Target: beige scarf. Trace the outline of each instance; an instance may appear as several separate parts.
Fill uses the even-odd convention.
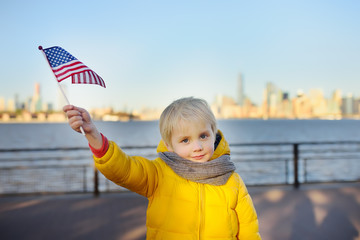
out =
[[[171,152],[160,152],[159,157],[176,173],[180,176],[191,181],[195,182],[208,184],[217,186],[224,185],[235,170],[235,165],[230,160],[230,155],[223,155],[213,160],[206,162],[195,162],[185,159],[181,157],[175,153]]]

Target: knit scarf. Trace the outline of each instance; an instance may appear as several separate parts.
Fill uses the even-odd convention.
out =
[[[175,153],[171,152],[159,152],[159,157],[176,173],[180,176],[191,181],[195,182],[208,184],[217,186],[224,185],[227,181],[235,169],[235,165],[230,161],[230,155],[223,155],[213,160],[206,162],[195,162],[185,159],[181,157]]]

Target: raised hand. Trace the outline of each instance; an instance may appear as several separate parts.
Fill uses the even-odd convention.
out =
[[[74,130],[78,132],[81,132],[80,127],[82,127],[91,146],[95,148],[101,148],[102,144],[102,138],[96,127],[92,121],[91,117],[87,110],[86,110],[82,108],[71,105],[67,105],[65,106],[64,106],[63,110],[68,118],[68,120],[70,127]]]

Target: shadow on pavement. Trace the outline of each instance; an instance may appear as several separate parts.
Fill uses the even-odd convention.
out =
[[[0,240],[12,239],[71,239],[144,240],[146,233],[146,217],[147,199],[132,192],[103,194],[96,198],[91,195],[34,196],[30,197],[0,197]],[[260,232],[264,240],[301,239],[334,239],[350,240],[359,239],[360,225],[360,182],[351,184],[321,185],[302,186],[299,190],[295,190],[290,187],[253,187],[249,189],[257,211],[259,219]]]

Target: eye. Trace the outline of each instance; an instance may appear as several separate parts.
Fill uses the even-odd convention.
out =
[[[204,133],[200,135],[201,140],[202,139],[206,139],[208,136],[209,135]]]
[[[190,140],[186,138],[181,141],[183,143],[188,143],[189,141]]]

